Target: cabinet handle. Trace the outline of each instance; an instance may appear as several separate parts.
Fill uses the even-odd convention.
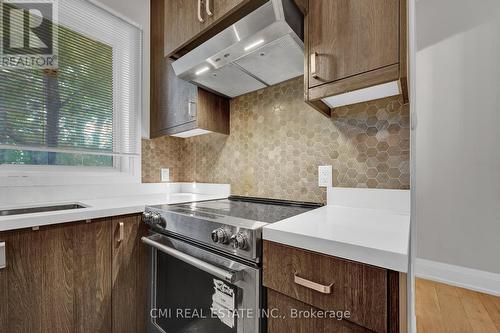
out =
[[[316,65],[316,59],[318,55],[318,53],[317,52],[313,52],[310,56],[310,68],[311,76],[315,79],[319,78],[318,77]]]
[[[195,102],[189,101],[188,104],[188,114],[190,118],[192,118],[196,117],[196,113],[193,113],[192,106],[192,105],[196,103]]]
[[[0,269],[4,269],[6,266],[6,247],[5,242],[0,242]]]
[[[213,16],[213,12],[210,9],[210,0],[206,0],[206,12],[209,16]]]
[[[122,242],[124,239],[124,224],[125,223],[121,222],[119,224],[119,235],[118,242]]]
[[[329,285],[322,285],[317,283],[300,277],[295,272],[294,278],[294,282],[297,284],[312,290],[325,294],[330,294],[332,289],[333,283]]]
[[[202,1],[203,0],[198,0],[198,10],[197,14],[199,22],[202,23],[204,22],[204,20],[201,13]]]

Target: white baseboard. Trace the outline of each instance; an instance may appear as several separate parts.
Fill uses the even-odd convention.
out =
[[[416,258],[415,267],[416,276],[422,278],[460,287],[477,291],[497,296],[500,296],[500,274],[493,273],[459,266],[418,258]]]

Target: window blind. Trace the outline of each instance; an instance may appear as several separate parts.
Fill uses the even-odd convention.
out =
[[[0,67],[0,149],[7,149],[104,155],[139,155],[140,133],[142,32],[139,28],[91,2],[82,0],[58,0],[56,9],[57,14],[52,26],[53,31],[57,34],[57,43],[58,65],[56,69],[18,68]],[[23,29],[21,24],[16,25],[14,19],[9,29]]]

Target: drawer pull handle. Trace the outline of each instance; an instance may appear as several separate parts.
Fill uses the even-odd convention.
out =
[[[310,70],[312,78],[317,79],[319,78],[317,71],[316,59],[318,55],[317,51],[310,54]]]
[[[124,239],[125,238],[124,233],[124,224],[125,223],[121,222],[119,224],[119,237],[118,242],[122,242]]]
[[[324,294],[330,294],[332,289],[333,283],[329,285],[322,285],[317,283],[300,277],[295,272],[294,278],[294,282],[299,285],[300,285],[309,289],[311,289]]]

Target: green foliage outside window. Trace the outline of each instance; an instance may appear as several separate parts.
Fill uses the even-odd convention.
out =
[[[59,68],[55,70],[0,68],[0,144],[36,147],[49,147],[80,150],[87,150],[108,153],[113,151],[113,50],[110,46],[63,27],[58,26],[58,54]],[[0,149],[0,164],[58,165],[81,166],[96,166],[111,167],[114,159],[110,156],[70,153],[62,153],[22,150]]]

